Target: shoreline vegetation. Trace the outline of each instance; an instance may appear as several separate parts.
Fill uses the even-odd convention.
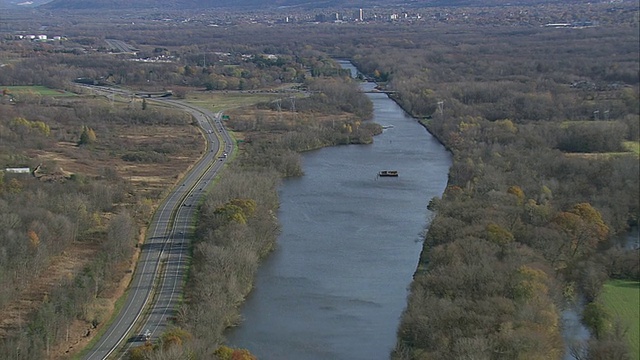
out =
[[[566,103],[565,114],[523,113],[522,102],[512,97],[531,96],[533,111],[544,111],[544,99],[533,99],[539,91],[533,90],[527,95],[508,95],[511,74],[508,65],[499,73],[484,73],[484,82],[460,77],[453,82],[442,75],[452,67],[469,68],[470,73],[483,73],[474,69],[483,66],[483,57],[519,60],[520,52],[539,62],[547,46],[532,39],[522,40],[528,47],[516,46],[517,36],[510,40],[511,46],[474,51],[472,46],[482,47],[485,42],[478,39],[463,39],[459,35],[449,40],[467,44],[469,53],[485,54],[473,63],[466,57],[455,57],[455,48],[439,48],[438,62],[427,62],[428,71],[410,81],[402,75],[417,70],[406,63],[395,63],[367,51],[356,55],[356,65],[365,75],[377,71],[386,81],[384,87],[403,108],[421,121],[455,156],[447,188],[442,197],[432,199],[428,207],[437,213],[426,233],[424,247],[398,334],[397,348],[392,355],[393,359],[461,358],[472,355],[484,358],[562,358],[564,354],[559,314],[565,303],[583,295],[589,303],[581,317],[593,335],[589,341],[572,347],[571,351],[582,358],[625,358],[629,356],[629,345],[619,332],[623,330],[597,301],[608,276],[638,279],[637,250],[624,251],[616,245],[615,238],[638,221],[638,156],[633,152],[623,152],[623,141],[638,142],[638,101],[634,101],[614,119],[609,118],[606,123],[593,118],[585,121],[573,111],[589,101],[567,85],[553,84],[553,78],[527,77],[518,69],[520,80],[535,88],[541,80],[556,102],[563,96],[575,97],[572,103]],[[597,169],[628,169],[615,180],[631,185],[615,190],[605,182],[595,185],[599,176],[591,175],[589,181],[581,177]],[[598,130],[603,137],[601,142],[587,133]],[[637,92],[637,77],[629,88],[619,90]],[[624,194],[632,194],[630,201],[619,203]],[[564,76],[575,71],[567,62]],[[405,58],[420,50],[405,50]],[[416,36],[406,40],[420,43]],[[612,198],[597,196],[603,192]],[[574,118],[572,122],[557,121]],[[492,114],[499,108],[502,114]]]

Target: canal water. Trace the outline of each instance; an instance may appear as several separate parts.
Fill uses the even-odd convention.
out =
[[[369,94],[374,106],[374,121],[388,128],[369,145],[351,145],[320,149],[303,155],[304,177],[285,180],[280,189],[281,206],[278,215],[282,228],[277,248],[263,263],[258,271],[254,289],[242,309],[244,323],[226,334],[231,346],[248,349],[262,360],[289,359],[360,359],[364,360],[387,359],[395,344],[397,327],[406,302],[407,291],[420,255],[422,234],[429,221],[430,212],[425,208],[432,197],[441,195],[446,185],[451,155],[420,125],[383,93]],[[399,177],[377,178],[379,170],[398,170]],[[365,83],[362,88],[371,90],[375,84]],[[355,70],[348,62],[342,66]]]

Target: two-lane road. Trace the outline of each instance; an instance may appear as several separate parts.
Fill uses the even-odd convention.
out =
[[[204,193],[206,188],[226,161],[227,157],[218,157],[222,153],[231,154],[233,147],[232,139],[221,125],[220,115],[178,101],[165,99],[161,101],[189,112],[193,115],[204,132],[208,141],[207,152],[193,167],[174,191],[170,193],[158,208],[150,225],[147,238],[142,247],[140,257],[121,311],[106,330],[104,334],[86,355],[84,359],[104,359],[115,353],[125,339],[133,339],[127,347],[143,340],[142,333],[149,329],[152,339],[156,338],[163,332],[174,313],[183,288],[183,281],[186,270],[189,247],[189,232],[196,205]],[[144,330],[134,334],[130,332],[139,328]],[[144,317],[144,324],[138,324]]]

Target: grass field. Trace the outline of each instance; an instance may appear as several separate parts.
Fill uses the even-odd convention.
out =
[[[211,93],[192,93],[188,95],[186,101],[194,105],[209,109],[215,112],[251,105],[262,102],[266,102],[275,100],[279,98],[287,97],[288,95],[273,93],[250,93],[246,92],[242,93],[238,92],[229,92],[227,93],[217,92]]]
[[[632,358],[640,359],[640,282],[624,280],[612,280],[605,284],[602,296],[602,300],[607,309],[613,317],[621,319],[628,327],[628,332],[627,337],[629,340],[632,353]]]
[[[622,145],[629,151],[633,152],[637,155],[640,156],[640,142],[636,141],[627,141]]]
[[[61,90],[57,90],[48,88],[43,86],[0,86],[0,89],[4,90],[4,89],[8,90],[9,94],[16,95],[22,93],[30,93],[39,95],[44,96],[75,96],[75,94]]]

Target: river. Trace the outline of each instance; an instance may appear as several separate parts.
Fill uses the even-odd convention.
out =
[[[422,247],[422,235],[431,215],[426,206],[432,197],[441,195],[446,185],[451,156],[424,128],[383,93],[368,94],[374,106],[373,121],[387,127],[370,145],[354,145],[326,148],[303,154],[304,177],[284,180],[279,192],[281,204],[278,215],[282,228],[277,249],[261,264],[253,290],[242,309],[244,323],[226,334],[230,345],[248,349],[262,360],[289,359],[309,360],[316,359],[387,359],[396,342],[396,331]],[[379,170],[398,170],[398,178],[377,178]],[[355,69],[349,62],[341,62],[343,67],[350,68],[355,76]],[[375,85],[364,82],[363,89],[370,90]]]

